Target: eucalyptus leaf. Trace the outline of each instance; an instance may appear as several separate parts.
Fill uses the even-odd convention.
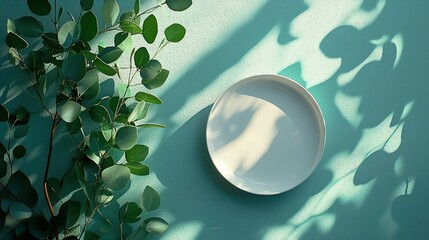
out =
[[[14,131],[14,138],[20,138],[26,136],[29,129],[29,126],[28,125],[25,125],[17,127]]]
[[[133,126],[124,126],[117,131],[115,138],[115,142],[119,149],[124,150],[129,150],[133,147],[134,147],[137,142],[137,137],[138,139],[137,132],[137,128]]]
[[[104,124],[101,129],[101,132],[105,140],[108,141],[111,139],[113,130],[112,127],[112,126],[109,122],[108,124]]]
[[[158,31],[158,25],[156,17],[152,14],[151,14],[144,20],[143,25],[142,34],[144,38],[149,44],[153,43],[156,38]]]
[[[123,52],[123,51],[121,48],[117,47],[106,47],[99,53],[98,57],[105,63],[111,63],[115,61],[120,57]]]
[[[101,192],[97,192],[96,195],[97,202],[100,202],[100,204],[106,204],[110,203],[113,199],[114,197],[113,193],[106,189],[107,190],[102,190]]]
[[[33,188],[29,179],[22,171],[18,170],[19,171],[14,172],[10,178],[9,177],[8,186],[9,190],[13,195],[17,197],[17,200],[21,202],[30,207],[34,207],[38,200],[38,195],[34,188]]]
[[[24,204],[20,202],[13,202],[10,207],[9,210],[10,215],[17,220],[21,220],[29,218],[32,216],[32,212],[31,209]]]
[[[114,38],[114,42],[115,46],[119,47],[127,38],[129,35],[128,33],[124,32],[120,32],[116,34]]]
[[[140,69],[141,68],[146,64],[148,63],[150,58],[148,50],[144,47],[139,47],[141,48],[137,49],[134,55],[134,62],[136,67]]]
[[[37,15],[41,16],[45,16],[49,14],[51,10],[51,5],[48,0],[27,0],[27,4],[31,12]]]
[[[15,32],[16,30],[16,28],[13,22],[9,19],[7,19],[7,33],[11,32]]]
[[[118,97],[120,96],[113,96],[109,101],[109,108],[114,112],[115,112],[121,98]],[[122,113],[127,114],[128,113],[126,108],[124,103],[124,106],[123,104],[119,110],[119,113]]]
[[[65,76],[74,81],[78,81],[82,79],[85,75],[86,73],[86,60],[85,55],[81,52],[79,53],[73,54],[64,59],[62,66],[62,70]]]
[[[8,47],[12,47],[17,49],[19,50],[27,48],[29,46],[27,42],[21,37],[17,34],[13,32],[9,32],[6,37],[6,43]]]
[[[168,77],[169,73],[169,71],[165,69],[162,69],[160,73],[155,77],[152,79],[145,80],[143,77],[142,82],[142,84],[148,89],[154,89],[160,87],[164,84]]]
[[[118,4],[116,0],[104,0],[104,2],[102,8],[102,13],[103,21],[104,21],[106,25],[111,26],[114,24],[119,14],[120,9]]]
[[[136,16],[135,12],[132,10],[130,11],[125,12],[121,15],[120,20],[120,21],[127,20],[133,22],[133,21]]]
[[[142,199],[141,200],[143,208],[148,212],[151,211],[158,209],[160,205],[160,196],[158,192],[154,189],[151,187],[147,185],[144,190],[142,195]]]
[[[130,179],[130,171],[127,167],[120,165],[114,165],[110,167],[109,167],[102,171],[102,179],[106,186],[114,191],[117,191],[121,189],[127,185]]]
[[[135,0],[134,7],[134,11],[136,15],[139,14],[140,8],[140,0]]]
[[[58,39],[58,35],[55,33],[46,33],[41,36],[43,41],[42,42],[44,46],[52,51],[53,53],[58,54],[63,52],[64,50],[63,46],[59,43]]]
[[[98,95],[100,91],[100,83],[98,82],[96,82],[90,86],[82,95],[81,97],[83,100],[87,100],[92,99],[98,96]]]
[[[96,58],[94,61],[94,63],[95,65],[98,70],[106,75],[110,76],[114,76],[117,73],[115,69],[107,64],[108,63],[103,62],[100,58]]]
[[[87,71],[84,76],[79,82],[78,84],[79,84],[77,88],[76,88],[79,94],[81,95],[88,91],[89,88],[94,84],[99,82],[99,78],[97,69],[92,69],[88,71]]]
[[[158,60],[153,59],[144,65],[140,72],[140,76],[143,78],[142,82],[152,79],[154,79],[157,75],[161,73],[162,69],[162,65],[161,64]]]
[[[24,157],[26,153],[26,148],[22,145],[16,145],[18,146],[14,147],[13,151],[13,155],[15,159],[18,159]]]
[[[4,122],[8,121],[9,117],[9,113],[7,109],[4,105],[0,104],[0,122]]]
[[[135,145],[135,146],[125,152],[125,156],[126,160],[128,163],[133,162],[140,162],[145,160],[149,152],[149,148],[145,145]]]
[[[66,48],[70,47],[74,42],[76,42],[79,36],[79,27],[76,22],[72,21],[67,21],[69,22],[64,23],[58,32],[58,40],[59,44]]]
[[[118,114],[115,119],[114,121],[117,123],[121,123],[126,124],[128,120],[128,115],[126,114]]]
[[[155,96],[151,94],[144,92],[138,92],[135,96],[135,100],[139,102],[142,101],[149,102],[147,103],[159,104],[163,103],[162,100]]]
[[[119,216],[124,222],[128,223],[132,223],[136,222],[140,220],[140,217],[139,217],[142,212],[142,210],[140,206],[137,203],[133,202],[126,202],[119,210]]]
[[[160,218],[154,217],[149,219],[148,218],[146,225],[146,229],[149,233],[160,234],[164,233],[167,229],[168,227],[168,223],[164,220]]]
[[[131,113],[128,118],[128,122],[133,122],[141,119],[144,118],[143,111],[144,113],[145,105],[145,101],[139,101]]]
[[[78,118],[77,118],[73,121],[70,123],[66,123],[66,127],[69,133],[71,134],[75,134],[79,133],[82,127],[82,122],[79,116]]]
[[[15,24],[16,28],[21,35],[32,38],[39,37],[44,33],[44,28],[40,21],[39,22],[36,18],[29,16],[25,16],[15,20]]]
[[[82,10],[87,11],[91,10],[93,6],[94,2],[94,0],[80,0],[80,5],[82,9]]]
[[[184,37],[186,33],[186,29],[181,25],[177,23],[174,23],[166,28],[164,32],[166,39],[171,42],[177,42],[181,41]]]
[[[81,111],[81,106],[80,104],[76,102],[71,100],[67,100],[64,104],[57,107],[57,111],[59,115],[65,122],[70,123],[74,121],[74,120],[78,118]]]
[[[88,11],[82,15],[80,22],[81,36],[80,35],[82,41],[88,42],[90,41],[97,35],[98,31],[98,27],[97,18],[93,12],[92,11]]]
[[[127,20],[122,20],[121,22],[120,20],[120,25],[119,25],[121,29],[125,32],[132,34],[138,34],[142,32],[142,29],[135,23],[131,21]]]
[[[21,63],[22,63],[21,57],[18,55],[17,51],[13,48],[9,48],[8,53],[9,63],[10,61],[11,65],[16,66],[20,64]]]
[[[141,176],[145,176],[149,174],[149,168],[145,165],[142,164],[138,162],[130,162],[125,165],[130,169],[130,170],[132,174]]]
[[[65,214],[65,226],[68,228],[75,225],[79,218],[81,210],[81,205],[79,202],[75,201],[68,201],[63,204],[60,209],[60,212],[64,212]]]
[[[99,123],[107,122],[109,119],[109,114],[107,110],[104,106],[100,105],[94,105],[90,107],[88,111],[91,119],[96,122]]]

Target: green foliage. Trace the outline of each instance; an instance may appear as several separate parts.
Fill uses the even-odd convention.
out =
[[[23,105],[12,110],[0,103],[0,123],[7,129],[0,143],[0,226],[8,223],[8,228],[2,231],[0,238],[25,233],[29,238],[46,239],[98,239],[110,229],[123,229],[121,239],[146,239],[149,235],[163,233],[168,227],[167,222],[157,217],[148,217],[147,213],[160,207],[160,195],[153,187],[145,186],[140,202],[128,202],[120,206],[115,202],[119,195],[129,185],[133,175],[144,176],[149,174],[149,167],[143,163],[149,154],[149,147],[140,142],[138,135],[150,127],[164,128],[162,124],[147,122],[146,117],[151,106],[163,102],[150,91],[161,86],[167,81],[169,73],[155,57],[169,43],[182,41],[187,31],[181,24],[174,23],[162,30],[158,24],[158,20],[152,12],[156,9],[165,6],[174,11],[183,11],[192,4],[192,0],[168,0],[149,9],[142,11],[139,0],[135,0],[132,10],[122,12],[117,0],[103,0],[101,12],[102,22],[94,13],[101,11],[93,9],[95,0],[79,0],[79,6],[83,12],[75,19],[67,10],[57,5],[56,0],[27,0],[27,5],[33,16],[23,16],[6,22],[8,57],[12,66],[17,66],[26,71],[34,90],[34,97],[41,106],[41,110],[53,118],[48,127],[51,131],[45,135],[50,137],[47,159],[40,159],[42,165],[46,164],[46,175],[40,174],[31,178],[18,167],[27,163],[27,152],[38,152],[27,147],[22,139],[35,137],[28,133],[33,126],[39,127],[40,121],[29,121],[31,115]],[[61,159],[51,159],[51,150],[65,143],[57,139],[56,134],[69,134],[77,143],[71,154],[63,153]],[[55,165],[64,167],[62,176],[50,178],[48,170],[52,161],[58,161]],[[112,81],[111,76],[119,82],[114,93],[100,90],[100,83]],[[111,34],[115,45],[97,46],[95,40],[103,34]],[[157,48],[146,46],[131,47],[134,38],[143,38],[147,44],[159,44]],[[44,182],[43,196],[39,196],[33,186],[34,182]],[[44,26],[38,16],[49,16],[54,26]],[[114,212],[113,217],[105,214],[107,209]],[[37,147],[47,147],[44,139]],[[164,32],[163,36],[157,34],[160,30]],[[147,49],[156,49],[151,54]],[[117,66],[125,62],[130,65]],[[120,61],[125,55],[126,61]],[[97,224],[103,228],[96,229]]]

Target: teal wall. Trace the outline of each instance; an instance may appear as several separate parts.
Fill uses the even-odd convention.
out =
[[[151,155],[147,161],[154,173],[147,177],[133,177],[129,191],[119,200],[138,199],[145,185],[150,184],[162,193],[162,207],[157,213],[169,221],[171,227],[164,235],[154,238],[163,240],[184,239],[188,240],[245,239],[429,239],[429,144],[427,140],[429,129],[428,71],[429,67],[429,0],[274,0],[196,1],[186,12],[173,13],[163,9],[156,13],[164,25],[174,22],[182,23],[188,30],[184,41],[167,47],[159,56],[166,68],[171,70],[169,82],[156,93],[166,102],[151,113],[151,120],[167,124],[166,130],[152,130],[139,139],[151,147]],[[310,90],[321,106],[327,124],[327,140],[324,155],[314,173],[300,186],[283,194],[272,196],[257,196],[240,191],[224,180],[212,165],[205,142],[205,127],[211,105],[220,94],[235,82],[245,77],[260,73],[278,73],[292,78]],[[15,102],[9,102],[19,92],[22,73],[7,66],[6,48],[4,44],[0,48],[0,101],[12,107],[22,103],[36,111],[25,96],[20,95]],[[1,8],[0,40],[4,42],[6,18],[13,19],[28,13],[24,2],[13,4],[3,4]],[[40,115],[39,128],[30,130],[27,145],[47,141],[49,128]],[[39,173],[33,169],[41,164],[35,161],[46,153],[43,143],[27,159],[32,164],[23,166],[36,178]],[[121,8],[131,8],[133,1],[121,1]],[[111,39],[98,39],[103,44]],[[71,139],[61,138],[63,144]],[[95,9],[101,9],[99,0]]]

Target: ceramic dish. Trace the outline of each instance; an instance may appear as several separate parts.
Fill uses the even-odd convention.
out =
[[[322,113],[316,101],[308,91],[291,79],[276,75],[257,75],[242,80],[234,84],[219,97],[212,107],[208,120],[206,131],[206,138],[209,153],[214,164],[223,177],[238,188],[251,193],[263,195],[271,195],[288,191],[303,182],[315,169],[322,155],[325,143],[325,125]]]

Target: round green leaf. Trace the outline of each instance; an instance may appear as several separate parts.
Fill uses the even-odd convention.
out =
[[[8,185],[9,189],[12,194],[18,198],[17,200],[21,202],[30,207],[34,207],[38,200],[38,195],[34,188],[33,188],[29,179],[22,171],[18,170],[18,171],[14,172],[10,178],[9,177]]]
[[[89,100],[94,98],[97,97],[100,91],[100,86],[99,82],[96,82],[88,88],[87,91],[86,91],[82,94],[81,98],[85,100]]]
[[[123,51],[121,48],[117,47],[106,47],[99,53],[98,57],[105,63],[111,63],[115,61],[120,57],[123,52]]]
[[[107,187],[115,191],[119,190],[126,186],[130,179],[130,171],[126,166],[118,165],[114,165],[110,167],[109,167],[102,171],[102,179],[104,183],[105,183]]]
[[[104,106],[98,105],[94,105],[89,108],[89,114],[91,119],[96,122],[99,123],[107,122],[109,119],[109,114],[107,110]]]
[[[82,122],[80,118],[81,117],[79,117],[74,120],[74,121],[70,123],[66,123],[66,127],[69,133],[71,134],[75,134],[80,132],[82,126]]]
[[[115,138],[115,142],[119,149],[124,150],[128,150],[132,148],[137,142],[137,137],[138,139],[137,132],[137,128],[133,126],[124,126],[117,131]]]
[[[142,205],[145,210],[149,212],[150,211],[158,209],[160,205],[160,196],[158,192],[156,190],[149,186],[146,186],[143,192],[142,197]]]
[[[148,233],[160,234],[164,233],[167,229],[168,227],[168,223],[164,220],[160,218],[154,217],[150,219],[148,219],[148,223],[146,225],[146,231],[150,232]]]
[[[21,220],[29,218],[32,216],[32,212],[31,209],[24,204],[20,202],[13,202],[10,207],[9,210],[10,215],[17,220]]]
[[[148,63],[150,58],[148,50],[144,47],[141,47],[135,52],[134,57],[134,62],[136,67],[140,69],[141,68],[146,64]]]
[[[63,105],[57,107],[57,111],[59,115],[65,122],[70,123],[77,119],[81,111],[81,106],[80,104],[76,102],[71,100],[67,100]]]
[[[155,96],[151,94],[143,92],[138,92],[135,96],[135,100],[139,102],[142,101],[143,101],[155,104],[159,104],[163,103],[162,100]]]
[[[174,11],[183,11],[190,7],[192,4],[192,0],[167,0],[166,3],[169,8]]]
[[[115,46],[119,47],[119,45],[125,41],[129,35],[128,33],[124,32],[120,32],[116,34],[114,38],[114,42]]]
[[[13,154],[14,158],[18,159],[24,157],[26,153],[26,150],[24,146],[23,145],[20,145],[16,146],[13,150]]]
[[[145,165],[142,164],[138,162],[130,162],[125,165],[130,169],[130,170],[132,174],[141,176],[145,176],[149,174],[149,168]]]
[[[87,11],[91,10],[93,6],[94,2],[94,0],[80,0],[80,5],[82,9],[82,10]]]
[[[133,202],[126,202],[119,210],[119,214],[120,218],[124,220],[124,222],[129,223],[138,222],[136,221],[140,220],[140,214],[142,213],[142,209],[141,208],[137,203]]]
[[[152,79],[150,79],[146,80],[142,78],[142,84],[148,89],[154,89],[159,87],[163,85],[168,77],[169,73],[169,71],[165,69],[162,69],[160,73],[155,77]]]
[[[87,71],[84,76],[79,82],[79,86],[77,88],[78,93],[81,95],[85,93],[94,83],[98,83],[99,82],[99,78],[97,69],[92,69],[88,71]]]
[[[145,114],[144,110],[145,108],[145,101],[139,101],[131,113],[128,118],[128,122],[133,122],[144,118],[146,114]]]
[[[15,129],[14,133],[14,137],[16,138],[20,138],[26,136],[28,131],[29,127],[28,125],[22,125],[24,126],[20,126]]]
[[[149,44],[153,43],[157,35],[158,31],[158,26],[156,17],[152,14],[151,14],[144,20],[143,25],[142,34],[144,38]]]
[[[142,32],[142,29],[135,23],[128,20],[122,20],[121,22],[120,20],[120,25],[119,25],[121,29],[125,32],[132,34],[137,34]]]
[[[70,46],[76,41],[77,41],[79,34],[79,28],[75,21],[68,21],[62,26],[58,32],[58,40],[59,44],[66,48]]]
[[[51,5],[48,0],[27,0],[27,4],[31,12],[37,15],[41,16],[45,16],[49,14],[51,10]]]
[[[0,122],[6,122],[9,118],[9,113],[7,109],[4,105],[0,104]]]
[[[58,35],[55,33],[46,33],[42,35],[42,42],[45,47],[49,49],[54,53],[58,54],[63,52],[64,50],[63,46],[60,45],[58,41]]]
[[[94,63],[96,67],[98,70],[106,75],[110,76],[114,76],[117,73],[115,69],[104,62],[99,58],[96,58],[94,61]]]
[[[143,80],[149,80],[154,78],[161,72],[162,68],[162,66],[160,62],[154,59],[153,59],[144,65],[140,72],[140,76],[141,76]]]
[[[118,4],[116,0],[104,0],[104,2],[102,8],[102,13],[103,21],[104,21],[106,25],[110,26],[114,24],[119,14],[120,9]]]
[[[171,42],[177,42],[181,41],[184,37],[186,33],[186,29],[181,25],[177,23],[174,23],[166,28],[164,32],[166,39]]]
[[[81,36],[80,35],[82,41],[88,42],[94,38],[97,34],[98,30],[98,26],[97,19],[95,15],[92,11],[88,11],[82,15],[80,22]]]
[[[123,124],[127,123],[128,117],[128,115],[126,114],[119,114],[115,119],[114,121],[117,123],[123,123]]]
[[[13,32],[9,32],[6,37],[6,43],[8,47],[12,47],[18,49],[18,50],[27,48],[28,47],[28,43],[21,37],[15,33]]]
[[[25,16],[15,20],[16,29],[17,29],[20,34],[26,37],[32,37],[30,38],[39,37],[44,33],[44,28],[40,21],[39,22],[36,18],[29,16]]]
[[[62,65],[62,70],[65,76],[74,81],[78,81],[82,79],[85,76],[86,72],[86,64],[87,64],[85,56],[81,51],[80,53],[72,54],[65,58]]]
[[[135,145],[135,146],[125,152],[125,157],[128,163],[129,162],[140,162],[145,160],[149,152],[149,148],[145,145]]]

